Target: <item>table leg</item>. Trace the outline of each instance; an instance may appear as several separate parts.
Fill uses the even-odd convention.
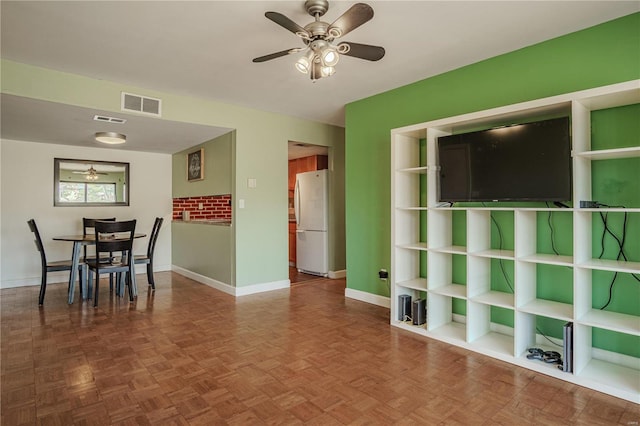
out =
[[[135,264],[132,258],[130,266],[130,271],[129,273],[131,277],[131,292],[134,297],[137,297],[138,295],[136,279],[135,270]]]
[[[73,244],[72,265],[70,273],[68,293],[68,304],[72,304],[73,302],[75,290],[75,282],[78,269],[79,265],[81,242],[74,242]],[[85,281],[81,279],[81,286],[83,281]]]
[[[81,267],[84,279],[83,294],[83,299],[86,300],[91,300],[92,298],[92,287],[93,289],[92,281],[93,280],[89,281],[90,276],[89,269],[88,265],[86,263],[81,266]]]

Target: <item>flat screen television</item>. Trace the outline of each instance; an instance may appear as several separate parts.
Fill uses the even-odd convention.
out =
[[[542,201],[559,202],[571,200],[572,180],[571,143],[569,117],[563,117],[474,132],[443,136],[437,139],[439,170],[439,202],[502,201]]]

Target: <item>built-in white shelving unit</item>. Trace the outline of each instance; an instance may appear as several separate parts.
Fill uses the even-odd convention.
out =
[[[392,292],[390,324],[423,336],[434,338],[640,404],[640,358],[595,348],[592,341],[594,329],[631,336],[640,336],[640,316],[593,308],[593,275],[602,271],[640,275],[640,259],[610,260],[593,258],[594,239],[600,239],[592,231],[600,213],[640,215],[640,208],[579,208],[579,200],[592,200],[592,163],[596,161],[640,157],[640,143],[636,146],[597,150],[591,148],[591,111],[640,103],[640,80],[626,82],[438,120],[391,130],[391,182],[392,258],[390,276]],[[438,201],[437,140],[439,136],[497,126],[505,123],[531,121],[552,116],[570,116],[573,148],[573,207],[567,208],[519,206],[511,207],[443,207]],[[562,352],[544,337],[535,323],[539,317],[561,323],[572,322],[574,326],[573,372],[563,372],[554,365],[527,359],[528,348],[535,347]],[[544,219],[550,213],[571,224],[572,244],[571,253],[553,254],[538,252],[536,239]],[[408,294],[413,300],[426,297],[427,323],[418,326],[398,318],[398,296]],[[567,279],[557,283],[571,297],[564,299],[543,296],[544,271],[555,269]],[[513,226],[503,247],[492,245],[492,226],[493,214],[507,219]],[[493,311],[510,320],[512,327],[492,322]],[[456,238],[462,218],[466,226],[464,238]],[[453,305],[466,307],[466,315],[455,314]],[[495,276],[505,274],[507,284],[495,282]],[[466,269],[460,278],[461,262]],[[497,275],[497,267],[506,272]],[[550,338],[561,345],[562,340]]]

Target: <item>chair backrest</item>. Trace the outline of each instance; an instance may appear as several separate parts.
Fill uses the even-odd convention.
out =
[[[163,222],[163,218],[156,217],[152,230],[151,235],[149,241],[147,252],[147,257],[152,258],[155,248],[156,243],[159,233],[161,227]]]
[[[46,266],[47,260],[46,262],[46,257],[42,241],[36,223],[34,219],[28,220],[28,225],[31,231],[35,236],[35,243],[37,248],[40,253],[43,266]]]
[[[96,221],[106,221],[115,222],[116,218],[114,217],[112,218],[97,219],[87,218],[83,218],[83,235],[86,236],[92,234],[93,234],[93,228],[95,228],[95,225]]]
[[[96,220],[94,229],[96,253],[99,258],[101,253],[122,252],[123,262],[130,262],[132,257],[132,248],[136,224],[136,220],[124,221],[102,221]]]
[[[83,236],[92,235],[94,231],[96,221],[105,221],[116,222],[116,217],[100,219],[86,218],[83,217]],[[85,260],[87,258],[88,246],[84,244],[83,248]]]

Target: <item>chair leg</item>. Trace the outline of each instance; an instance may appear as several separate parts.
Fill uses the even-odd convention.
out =
[[[96,272],[96,278],[94,294],[94,307],[96,307],[98,306],[99,288],[99,275],[97,271]],[[91,272],[88,273],[91,274]]]
[[[128,274],[130,278],[129,280],[130,288],[130,299],[132,302],[134,298],[137,298],[138,294],[136,277],[135,272],[135,264],[131,263],[129,271]]]
[[[147,275],[148,281],[151,287],[155,290],[155,285],[153,271],[153,264],[151,260],[147,265]]]
[[[83,264],[82,266],[81,264],[82,272],[82,278],[84,281],[86,285],[87,290],[86,291],[86,299],[88,300],[92,299],[93,295],[92,296],[93,290],[92,280],[90,280],[91,275],[87,265]]]
[[[125,273],[119,271],[116,275],[116,295],[120,297],[124,297],[125,276]]]
[[[130,302],[133,302],[134,300],[134,293],[132,285],[132,278],[131,273],[126,273],[126,284],[128,288],[129,294],[129,298]]]
[[[81,264],[78,266],[79,282],[80,300],[84,300],[88,298],[87,291],[87,286],[85,264]]]
[[[41,281],[39,296],[39,305],[43,305],[46,289],[46,282],[47,278],[46,274],[46,270],[42,272]]]

